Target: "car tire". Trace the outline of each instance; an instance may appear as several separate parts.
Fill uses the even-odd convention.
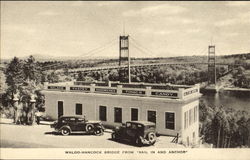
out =
[[[112,132],[111,137],[113,140],[117,140],[117,136],[114,132],[113,134]]]
[[[101,128],[97,128],[94,133],[94,134],[98,136],[103,135],[103,130]]]
[[[135,140],[135,142],[136,146],[141,147],[142,146],[142,142],[140,138],[141,137],[137,137]]]
[[[156,134],[152,132],[150,132],[147,137],[147,139],[150,143],[152,146],[156,141]]]
[[[94,127],[93,124],[87,124],[86,127],[86,131],[89,132],[93,132],[94,131]]]
[[[70,129],[68,128],[62,128],[61,130],[61,134],[64,136],[66,136],[70,134]]]

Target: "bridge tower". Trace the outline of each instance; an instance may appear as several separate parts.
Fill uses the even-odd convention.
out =
[[[121,67],[123,65],[128,65],[128,83],[132,82],[131,81],[130,70],[130,63],[129,46],[129,35],[124,35],[119,37],[119,66]],[[119,75],[120,81],[125,78],[124,77],[122,77],[126,75],[125,70],[126,72],[126,69],[122,70],[120,67],[119,71]]]
[[[209,47],[208,45],[208,84],[216,84],[216,60],[215,51],[215,47],[214,45],[210,45]]]

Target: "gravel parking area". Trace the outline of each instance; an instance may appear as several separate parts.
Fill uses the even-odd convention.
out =
[[[105,132],[104,135],[100,136],[91,135],[77,134],[66,136],[59,135],[54,133],[52,128],[48,125],[36,125],[30,126],[16,125],[10,122],[12,120],[6,121],[1,120],[0,129],[1,127],[1,148],[128,148],[137,147],[125,142],[118,142],[111,140],[111,132]],[[157,138],[157,142],[152,146],[143,146],[150,148],[184,148],[184,146],[182,145],[171,143],[172,137],[165,136],[161,136]]]

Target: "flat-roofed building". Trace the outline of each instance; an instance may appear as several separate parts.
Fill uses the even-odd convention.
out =
[[[199,89],[199,85],[188,86],[184,85],[158,84],[135,83],[103,82],[88,83],[76,81],[74,82],[51,84],[46,84],[43,92],[45,95],[45,99],[46,113],[55,119],[62,115],[77,115],[84,116],[88,119],[95,120],[101,120],[104,125],[119,125],[127,121],[134,121],[138,120],[143,121],[150,121],[156,123],[156,129],[159,134],[175,136],[179,134],[183,143],[186,144],[196,143],[199,136],[199,100],[200,94]]]

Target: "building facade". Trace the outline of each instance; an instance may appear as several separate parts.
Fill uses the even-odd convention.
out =
[[[43,92],[45,95],[45,99],[46,113],[55,119],[62,115],[78,115],[83,116],[87,119],[92,120],[100,120],[104,125],[115,126],[128,121],[142,120],[143,121],[150,121],[156,123],[156,129],[159,134],[175,136],[180,135],[183,143],[188,145],[194,143],[196,143],[199,137],[199,98],[201,94],[199,92],[199,85],[189,86],[164,84],[166,85],[131,83],[130,84],[115,82],[111,82],[107,83],[103,82],[90,83],[82,82],[68,82],[70,83],[47,84],[45,89]]]

